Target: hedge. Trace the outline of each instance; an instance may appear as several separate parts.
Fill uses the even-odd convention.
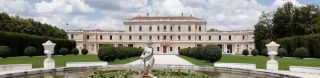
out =
[[[287,50],[288,54],[288,56],[294,56],[293,53],[297,48],[302,47],[306,48],[307,49],[309,53],[308,56],[314,58],[320,58],[320,49],[319,51],[320,45],[320,34],[316,34],[314,35],[310,35],[298,36],[282,38],[277,40],[277,43],[279,43],[281,48],[285,48]]]
[[[251,53],[253,56],[257,56],[259,53],[260,52],[256,49],[253,49],[251,52]]]
[[[220,47],[216,45],[210,44],[206,46],[201,47],[203,46],[201,46],[190,48],[186,48],[179,50],[179,55],[182,55],[194,58],[201,60],[207,60],[205,61],[215,62],[220,60],[222,55],[222,51]]]
[[[25,48],[24,53],[26,55],[30,57],[34,56],[38,54],[39,54],[39,53],[35,47],[29,46]]]
[[[6,46],[0,46],[0,57],[5,58],[6,58],[11,51],[12,51],[10,47]]]
[[[21,33],[7,32],[0,31],[0,45],[9,46],[12,50],[12,52],[7,56],[24,56],[25,54],[23,53],[25,48],[29,46],[33,46],[34,47],[39,51],[39,55],[44,55],[43,51],[44,51],[42,44],[46,42],[47,40],[51,40],[52,42],[56,44],[55,49],[55,53],[53,54],[59,54],[58,52],[60,48],[64,47],[70,49],[75,48],[76,44],[77,43],[73,40],[64,39],[58,38],[53,38],[44,36],[40,36],[25,34]]]
[[[249,55],[249,50],[248,49],[244,49],[242,52],[242,55],[246,55],[245,56]]]
[[[99,48],[98,52],[98,56],[101,61],[109,61],[107,62],[113,61],[117,59],[123,59],[132,57],[136,56],[140,56],[142,54],[143,50],[142,48],[128,47],[116,47],[109,45],[103,45],[103,46]]]

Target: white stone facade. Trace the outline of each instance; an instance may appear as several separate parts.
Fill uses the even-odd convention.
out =
[[[97,53],[98,47],[104,44],[111,44],[115,46],[140,47],[145,47],[148,45],[146,44],[150,39],[153,43],[152,46],[156,54],[178,54],[179,49],[198,46],[204,46],[208,44],[214,44],[219,45],[222,49],[223,53],[228,54],[241,54],[242,50],[247,49],[250,51],[254,48],[253,35],[253,31],[248,30],[242,31],[207,31],[206,26],[207,22],[205,20],[190,16],[174,16],[166,17],[168,16],[163,17],[157,16],[138,16],[131,19],[124,20],[125,28],[123,31],[96,30],[71,30],[67,31],[69,38],[75,40],[77,44],[77,48],[80,49],[87,48],[91,54]]]

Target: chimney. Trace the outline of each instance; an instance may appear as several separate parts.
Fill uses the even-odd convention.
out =
[[[182,11],[181,16],[183,16],[183,12]]]

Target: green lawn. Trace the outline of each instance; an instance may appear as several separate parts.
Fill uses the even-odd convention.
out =
[[[45,56],[41,56],[31,57],[22,56],[20,57],[11,57],[4,59],[0,59],[0,65],[7,64],[32,64],[33,66],[33,68],[38,68],[43,67],[43,61],[46,57]],[[98,62],[100,61],[97,56],[98,55],[69,55],[65,56],[53,56],[53,58],[55,61],[56,67],[64,67],[67,61],[68,62]],[[108,62],[108,64],[125,64],[139,59],[139,57],[133,57],[129,58],[121,60],[116,60],[112,62]]]
[[[266,63],[269,58],[268,57],[260,56],[248,56],[230,55],[223,55],[220,61],[219,62],[236,63],[247,63],[256,64],[257,68],[264,69],[266,68]],[[305,66],[316,67],[320,67],[320,59],[307,59],[289,58],[276,58],[276,60],[278,60],[279,65],[279,69],[282,70],[288,70],[289,68],[289,66]],[[195,59],[190,57],[180,55],[180,57],[181,57],[196,65],[213,65],[213,63],[209,63],[208,61],[200,60]]]

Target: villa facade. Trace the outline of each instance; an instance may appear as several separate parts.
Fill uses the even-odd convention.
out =
[[[152,16],[146,15],[148,16],[137,16],[130,19],[124,20],[125,29],[123,31],[101,30],[68,30],[67,32],[69,39],[75,40],[77,44],[76,48],[81,49],[85,48],[89,50],[89,53],[97,53],[99,47],[105,44],[108,44],[116,46],[137,47],[142,47],[142,48],[146,47],[149,40],[153,42],[152,48],[153,48],[156,54],[177,54],[180,49],[191,47],[200,46],[204,46],[208,44],[215,44],[221,47],[224,54],[241,54],[242,50],[247,49],[250,51],[255,48],[254,47],[253,31],[249,30],[239,31],[208,31],[206,26],[207,22],[206,20],[197,18],[192,16]]]

